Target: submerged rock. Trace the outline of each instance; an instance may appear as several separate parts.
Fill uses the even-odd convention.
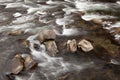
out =
[[[94,49],[91,43],[88,41],[84,39],[82,40],[78,43],[78,48],[81,48],[84,52],[88,52]]]
[[[44,42],[45,45],[49,55],[51,56],[55,56],[55,53],[56,55],[58,51],[57,46],[55,42],[56,41],[48,41]]]
[[[24,39],[19,39],[18,41],[27,48],[29,47],[30,43],[28,40]]]
[[[44,30],[40,32],[38,36],[38,40],[41,42],[44,42],[46,40],[54,40],[56,37],[56,35],[54,31],[52,30]]]
[[[16,36],[24,34],[24,31],[22,30],[16,30],[12,31],[9,31],[5,34],[9,35]]]
[[[33,59],[30,55],[26,57],[25,58],[25,63],[24,61],[25,70],[29,70],[36,66],[37,63],[33,60]]]
[[[18,54],[16,55],[15,56],[12,60],[11,64],[11,68],[12,72],[10,73],[17,74],[19,73],[23,70],[24,66],[24,61],[22,57]]]
[[[111,32],[113,35],[120,34],[120,27],[115,27],[117,28],[112,28],[112,31]]]
[[[103,21],[100,19],[95,18],[90,21],[96,24],[102,24]]]
[[[77,42],[74,38],[73,40],[68,40],[67,43],[67,49],[71,52],[76,52],[77,50]]]
[[[99,58],[108,62],[110,62],[111,58],[112,57],[110,52],[102,46],[100,45],[96,45],[94,51],[96,56]]]

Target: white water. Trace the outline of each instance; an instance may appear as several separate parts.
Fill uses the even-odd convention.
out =
[[[51,76],[55,78],[56,77],[61,74],[69,71],[75,71],[73,70],[78,71],[84,69],[91,66],[91,67],[95,64],[92,62],[84,63],[83,65],[83,63],[80,65],[75,64],[73,63],[65,62],[62,57],[52,57],[47,54],[45,47],[42,43],[41,45],[38,40],[36,40],[34,39],[38,36],[36,35],[32,35],[34,36],[30,36],[27,40],[31,41],[30,42],[30,46],[31,54],[33,55],[34,59],[39,60],[40,62],[38,65],[39,68],[40,66],[40,73],[41,71],[44,75],[45,73],[48,79],[49,80],[49,76],[50,78]],[[40,51],[34,49],[34,44],[38,44],[40,48]],[[29,79],[32,80],[34,79]],[[31,76],[33,76],[32,74]]]
[[[64,6],[64,8],[62,8],[62,12],[63,11],[66,13],[62,16],[64,17],[53,19],[55,20],[48,20],[48,21],[44,18],[39,18],[39,22],[42,23],[48,24],[48,25],[45,25],[49,27],[49,23],[53,21],[54,22],[58,25],[62,26],[62,28],[63,30],[61,35],[66,35],[66,36],[68,35],[69,36],[73,34],[73,35],[76,34],[78,35],[80,33],[75,29],[66,29],[66,25],[68,25],[75,22],[71,15],[70,14],[71,12],[80,11],[85,11],[86,13],[86,14],[82,16],[83,19],[87,21],[92,19],[95,18],[103,18],[101,19],[106,18],[104,19],[116,18],[115,16],[107,15],[103,15],[92,13],[88,13],[86,12],[90,10],[91,10],[95,11],[93,10],[110,10],[108,9],[114,10],[114,9],[113,5],[115,5],[116,6],[118,2],[113,4],[103,3],[99,2],[100,3],[94,2],[93,2],[86,0],[64,0],[67,2],[61,1],[54,1],[50,0],[46,1],[43,0],[43,2],[47,3],[47,5],[36,4],[33,2],[41,2],[41,0],[33,0],[35,1],[29,0],[23,0],[25,1],[19,0],[15,0],[17,2],[9,3],[5,3],[3,4],[7,6],[4,8],[17,8],[21,7],[22,8],[26,8],[27,10],[27,14],[22,14],[18,12],[12,14],[15,18],[16,19],[12,20],[12,24],[11,25],[1,26],[0,28],[0,32],[9,30],[13,29],[18,30],[16,29],[21,29],[25,31],[26,32],[34,31],[32,31],[33,27],[36,27],[34,26],[39,27],[33,29],[37,29],[44,26],[36,26],[32,21],[33,21],[37,18],[41,16],[47,15],[49,12],[46,11],[52,9],[53,9],[57,7],[58,6]],[[0,18],[1,16],[0,21],[3,21],[8,19],[8,17],[1,13]],[[75,5],[75,8],[70,7],[68,4],[68,2],[71,4]],[[14,0],[4,0],[9,2],[14,1]],[[1,1],[5,2],[3,0],[0,1],[3,2]],[[55,31],[58,32],[60,31]]]
[[[106,23],[108,22],[104,23],[110,25],[107,27],[104,28],[110,31],[110,33],[115,32],[115,31],[111,29],[115,28],[119,28],[120,26],[120,22],[119,21],[113,24],[114,23],[110,22]],[[116,40],[120,40],[120,34],[118,34],[114,35],[114,36]]]
[[[101,19],[107,19],[111,18],[112,19],[117,18],[114,16],[106,15],[94,14],[86,14],[82,16],[82,20],[83,19],[87,21],[89,21],[96,18]]]

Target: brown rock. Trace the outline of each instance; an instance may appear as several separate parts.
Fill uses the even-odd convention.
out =
[[[108,62],[111,60],[111,53],[106,49],[102,46],[100,45],[96,45],[94,50],[95,54],[98,58],[102,59]]]
[[[26,58],[25,56],[25,63],[24,61],[25,69],[25,70],[29,70],[36,66],[37,64],[33,59],[31,56],[27,56]]]
[[[29,47],[29,44],[30,46],[29,40],[23,39],[19,39],[18,41],[27,48]]]
[[[9,31],[5,34],[9,35],[16,36],[24,34],[24,31],[20,30],[16,30],[12,31]]]
[[[91,20],[93,23],[98,24],[102,24],[103,21],[100,19],[95,18]]]
[[[21,72],[23,69],[24,65],[24,61],[22,57],[18,54],[12,59],[11,65],[11,69],[13,74],[17,74]]]
[[[52,30],[44,30],[40,32],[38,36],[38,40],[41,42],[44,42],[46,40],[54,40],[56,37],[56,35],[54,31]]]
[[[67,43],[67,50],[71,51],[72,52],[76,52],[77,50],[77,42],[74,38],[73,40],[68,40]]]
[[[88,41],[84,39],[82,40],[78,43],[78,48],[81,48],[84,52],[88,52],[94,49],[91,43]]]
[[[112,28],[112,32],[111,32],[113,35],[120,34],[120,27],[115,27],[117,28]]]
[[[58,51],[57,46],[55,42],[56,41],[48,41],[44,42],[44,43],[49,54],[49,55],[54,56],[55,56],[55,55]]]

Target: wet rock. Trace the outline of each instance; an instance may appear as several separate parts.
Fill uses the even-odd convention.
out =
[[[52,30],[44,30],[40,32],[38,36],[38,40],[41,42],[44,42],[46,40],[54,40],[56,37],[56,35],[54,31]]]
[[[94,49],[91,43],[88,41],[84,39],[82,40],[78,43],[78,48],[81,48],[84,52],[88,52]]]
[[[95,18],[90,21],[96,24],[102,24],[103,21],[100,19]]]
[[[22,57],[18,54],[12,59],[11,66],[11,71],[12,69],[11,73],[16,74],[18,74],[23,70],[24,66],[24,61]]]
[[[102,46],[100,45],[96,45],[94,51],[96,56],[101,59],[105,61],[110,62],[111,57],[111,53],[106,49]]]
[[[45,45],[49,55],[51,56],[55,56],[55,55],[58,51],[57,46],[55,42],[56,41],[47,41],[43,43],[45,44]]]
[[[35,44],[33,45],[35,50],[40,51],[42,50],[40,46],[37,44]]]
[[[73,40],[68,40],[67,43],[67,50],[69,50],[71,52],[76,52],[77,50],[77,42],[74,38]]]
[[[112,28],[112,31],[111,32],[113,35],[120,34],[120,27],[115,27],[117,28]]]
[[[113,44],[112,40],[110,39],[108,39],[108,34],[104,34],[101,32],[102,33],[101,37],[100,35],[93,36],[95,35],[89,37],[88,39],[93,42],[94,48],[97,48],[95,46],[99,45],[100,46],[101,46],[108,51],[109,51],[110,57],[111,55],[114,59],[114,57],[118,57],[119,55],[119,45]],[[104,37],[102,36],[104,35]],[[106,35],[106,36],[105,37],[105,35]]]
[[[35,67],[37,64],[30,55],[26,57],[25,58],[25,63],[24,61],[25,69],[25,70],[29,70]]]
[[[71,13],[74,14],[72,13],[76,14],[76,16],[80,17],[84,15],[85,13],[85,11],[75,11]]]
[[[16,36],[24,34],[24,31],[20,30],[16,30],[12,31],[9,31],[5,34],[9,35]]]
[[[24,39],[19,39],[18,41],[27,48],[29,47],[30,42],[28,40]]]

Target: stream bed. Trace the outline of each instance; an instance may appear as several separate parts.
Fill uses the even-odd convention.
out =
[[[120,1],[118,0],[60,0],[0,0],[0,80],[120,80]],[[88,52],[84,51],[84,47],[79,49],[79,42],[83,40],[87,40],[93,47]],[[68,49],[70,41],[76,42]]]

